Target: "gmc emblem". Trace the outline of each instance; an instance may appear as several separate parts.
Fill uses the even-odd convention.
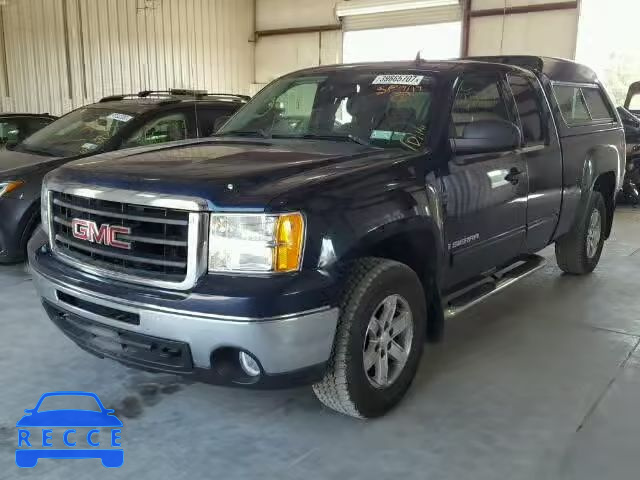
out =
[[[73,219],[71,223],[73,237],[80,240],[101,244],[117,248],[131,250],[131,243],[117,239],[117,234],[125,234],[127,235],[131,233],[131,229],[123,226],[112,226],[108,224],[103,224],[98,227],[96,223],[90,220],[78,219]]]

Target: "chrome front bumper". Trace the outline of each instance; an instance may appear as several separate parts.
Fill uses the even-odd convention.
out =
[[[339,313],[338,309],[328,307],[279,317],[260,319],[197,314],[193,315],[186,311],[158,308],[153,305],[130,302],[62,284],[32,268],[32,273],[37,290],[45,302],[82,319],[116,329],[187,344],[189,348],[193,367],[200,369],[211,369],[211,357],[217,350],[228,347],[247,351],[257,359],[266,375],[280,375],[323,364],[328,360],[332,347]],[[138,315],[140,322],[136,325],[116,320],[88,311],[60,300],[59,292],[92,304]]]

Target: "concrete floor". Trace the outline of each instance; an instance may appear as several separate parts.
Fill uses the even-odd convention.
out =
[[[172,376],[142,373],[86,354],[64,337],[45,317],[24,266],[0,267],[0,448],[0,479],[40,477],[50,480],[80,478],[195,478],[360,479],[379,478],[482,480],[549,479],[609,480],[638,478],[640,426],[640,314],[640,211],[624,209],[617,211],[615,229],[595,274],[580,278],[563,276],[555,265],[551,248],[543,252],[552,258],[547,267],[495,297],[450,321],[445,342],[426,351],[417,379],[403,404],[384,419],[365,422],[340,416],[322,408],[309,389],[259,392],[185,383]],[[123,435],[126,461],[120,470],[107,470],[96,460],[42,460],[34,470],[19,470],[13,462],[17,436],[15,423],[43,392],[57,390],[92,390],[124,420]]]

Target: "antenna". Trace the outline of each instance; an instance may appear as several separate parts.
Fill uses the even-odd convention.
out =
[[[421,52],[419,49],[418,51],[415,58],[415,62],[416,66],[418,66],[422,60],[421,56]]]

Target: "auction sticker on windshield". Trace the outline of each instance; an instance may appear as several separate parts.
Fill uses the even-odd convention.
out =
[[[374,85],[419,85],[425,77],[423,75],[399,74],[386,74],[376,76],[372,83]]]
[[[111,119],[116,120],[122,122],[127,122],[133,118],[133,116],[121,113],[115,112],[107,116],[108,119]]]

